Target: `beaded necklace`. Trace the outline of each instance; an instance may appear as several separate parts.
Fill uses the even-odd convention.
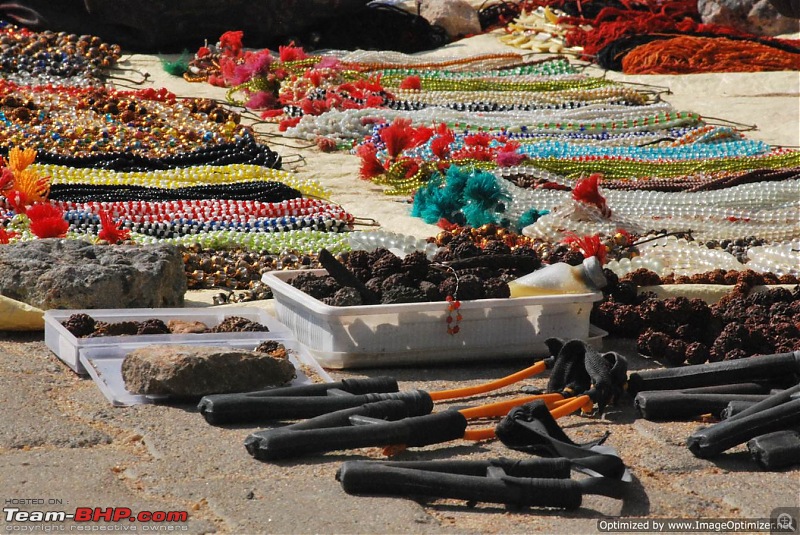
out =
[[[117,186],[77,184],[62,184],[50,185],[49,199],[77,202],[108,202],[133,200],[156,201],[187,199],[216,199],[222,197],[235,200],[246,200],[257,199],[267,202],[275,202],[300,197],[300,192],[279,182],[268,182],[254,181],[222,185],[203,185],[169,189],[148,187],[136,185]]]
[[[347,67],[366,72],[408,67],[412,67],[416,69],[447,69],[453,71],[459,70],[490,69],[495,69],[522,64],[524,60],[522,55],[514,53],[492,53],[476,55],[467,57],[445,56],[440,56],[434,59],[428,59],[393,51],[373,51],[359,50],[345,54],[340,57],[341,62]]]
[[[753,268],[749,261],[745,268],[732,254],[719,250],[709,249],[696,242],[689,242],[671,235],[637,247],[639,255],[629,259],[625,258],[609,261],[604,267],[611,270],[620,277],[637,269],[644,268],[654,272],[661,276],[672,274],[679,276],[688,276],[699,273],[704,273],[718,269],[734,271]]]
[[[573,205],[571,192],[551,189],[525,190],[505,181],[501,181],[501,186],[511,200],[506,206],[505,216],[515,220],[530,209],[549,210],[550,214],[539,219],[526,234],[557,241],[562,231],[569,230],[578,234],[590,235],[599,232],[610,236],[619,226],[642,234],[654,229],[665,229],[669,231],[692,231],[695,237],[705,239],[723,239],[744,235],[753,235],[776,240],[792,239],[800,236],[797,214],[800,207],[800,180],[786,180],[778,182],[746,184],[725,189],[695,193],[684,192],[628,191],[605,191],[604,195],[612,214],[611,219],[591,217],[592,211],[564,209]],[[557,183],[570,183],[564,179],[535,169],[534,174]],[[519,169],[495,170],[496,176],[508,176]],[[524,168],[526,172],[532,172],[531,168]]]
[[[315,199],[295,198],[277,203],[267,203],[251,200],[182,200],[159,202],[136,201],[94,202],[77,203],[70,201],[56,201],[52,203],[66,212],[94,214],[104,211],[116,218],[121,218],[135,222],[160,222],[187,219],[199,221],[210,221],[217,220],[246,222],[254,219],[307,216],[312,215],[327,216],[337,220],[353,221],[353,216],[349,214],[340,206]]]
[[[158,238],[154,236],[132,232],[131,239],[134,243],[145,244],[164,243],[187,246],[198,244],[204,248],[217,250],[237,247],[252,251],[268,251],[277,253],[292,252],[303,254],[317,254],[323,247],[335,254],[350,249],[347,240],[348,233],[329,232],[305,228],[300,230],[274,233],[254,232],[247,233],[230,230],[215,230],[200,234],[189,234],[167,238]]]
[[[786,149],[776,149],[762,155],[679,161],[639,161],[632,158],[584,156],[567,160],[552,158],[536,158],[528,160],[527,164],[570,177],[580,177],[596,172],[602,173],[604,177],[621,180],[636,177],[665,177],[686,175],[704,172],[727,171],[743,171],[764,168],[772,169],[800,166],[800,152],[790,151]]]
[[[507,80],[501,77],[495,78],[457,80],[439,79],[432,78],[423,80],[423,86],[426,90],[437,91],[445,90],[454,91],[523,91],[538,92],[561,91],[575,89],[592,89],[617,84],[612,81],[599,78],[589,78],[582,75],[576,75],[568,77],[559,78],[553,77],[544,77],[540,80],[532,80],[522,79],[518,81]],[[394,80],[390,79],[386,83],[390,86]],[[396,80],[396,85],[402,80]]]
[[[285,216],[278,218],[261,218],[245,221],[197,221],[189,219],[180,219],[173,221],[148,221],[136,222],[129,220],[122,220],[122,227],[134,232],[160,238],[170,238],[188,235],[197,235],[215,231],[226,230],[248,233],[279,233],[307,229],[328,232],[342,232],[348,228],[349,223],[344,220],[336,220],[326,216],[305,216],[301,217]],[[70,223],[70,229],[74,232],[96,234],[101,230],[100,218],[92,214],[72,211],[65,214],[65,219]]]
[[[94,168],[130,172],[138,172],[204,165],[219,166],[231,164],[247,164],[278,169],[281,165],[281,156],[262,143],[258,143],[250,132],[244,131],[241,136],[237,136],[233,142],[204,147],[192,151],[179,153],[160,158],[153,158],[127,151],[111,151],[84,156],[38,151],[35,160],[41,164],[49,164],[80,168]],[[7,147],[0,147],[0,154],[7,156],[8,151]]]
[[[761,272],[767,272],[774,273],[778,275],[789,274],[797,276],[800,275],[800,240],[796,239],[791,241],[780,244],[768,245],[752,247],[747,250],[748,263],[747,264],[748,268]]]
[[[429,68],[424,69],[411,67],[377,70],[382,76],[382,80],[390,79],[395,80],[401,77],[416,76],[428,78],[453,79],[485,78],[489,77],[494,78],[526,76],[550,76],[568,74],[576,74],[577,70],[565,58],[555,58],[548,61],[532,64],[528,64],[506,69],[460,71],[435,69]]]
[[[331,111],[321,115],[312,116],[306,115],[293,127],[286,130],[286,136],[314,140],[319,135],[338,140],[358,140],[369,134],[373,124],[380,122],[387,123],[398,117],[410,118],[413,126],[443,124],[456,129],[467,129],[495,130],[510,136],[518,136],[538,132],[557,132],[568,131],[585,133],[616,132],[634,132],[697,125],[701,122],[699,115],[688,112],[663,112],[618,120],[582,122],[568,121],[534,122],[528,117],[534,112],[497,112],[474,113],[433,107],[417,111],[406,111],[368,108],[353,110]]]
[[[33,164],[32,168],[42,176],[50,176],[52,185],[83,184],[97,186],[129,185],[134,184],[139,186],[164,189],[183,188],[200,185],[216,185],[220,186],[251,182],[279,182],[299,191],[304,195],[322,198],[328,197],[331,193],[317,181],[300,177],[294,173],[255,165],[237,164],[218,166],[200,166],[141,172],[126,172],[108,171],[103,169],[77,168],[64,166]]]
[[[734,140],[707,144],[701,143],[666,147],[654,146],[643,147],[629,146],[610,146],[580,145],[559,141],[548,140],[520,145],[519,152],[528,156],[538,158],[557,158],[561,159],[578,158],[585,156],[600,157],[621,157],[647,161],[672,161],[755,156],[767,153],[771,150],[769,144],[755,140]]]
[[[521,91],[440,91],[400,89],[393,89],[394,100],[439,105],[451,105],[458,102],[483,102],[510,105],[515,104],[519,105],[523,104],[545,106],[579,107],[589,102],[599,102],[621,104],[641,105],[647,103],[647,96],[627,87],[610,87],[596,89],[537,92]]]

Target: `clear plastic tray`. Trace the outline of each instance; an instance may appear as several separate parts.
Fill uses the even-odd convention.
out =
[[[449,362],[488,361],[507,358],[547,356],[544,340],[550,337],[587,340],[591,339],[589,318],[593,303],[603,298],[600,292],[576,294],[467,301],[461,303],[460,312],[462,316],[457,335],[448,335],[446,319],[449,313],[446,302],[435,302],[344,307],[329,306],[286,283],[301,271],[266,272],[261,278],[273,291],[276,315],[322,366],[337,369],[405,365],[433,365]],[[310,270],[316,274],[324,274],[326,270]]]
[[[54,354],[75,372],[81,374],[88,373],[79,359],[81,349],[105,346],[116,346],[122,344],[149,343],[195,343],[262,340],[271,337],[292,338],[291,331],[263,309],[255,307],[233,307],[211,308],[153,308],[62,310],[56,309],[46,311],[44,315],[45,329],[45,343]],[[166,322],[173,319],[202,322],[209,327],[214,327],[230,316],[238,316],[263,324],[269,328],[269,332],[137,335],[111,336],[91,338],[77,338],[61,324],[75,313],[86,313],[96,320],[108,322],[135,321],[143,321],[149,319],[159,319]]]
[[[128,353],[149,343],[140,342],[120,344],[115,346],[101,346],[81,348],[79,361],[104,395],[115,406],[127,406],[170,401],[169,397],[134,394],[125,389],[121,371],[122,362]],[[306,366],[323,381],[332,382],[331,376],[312,358],[308,354],[296,340],[268,336],[263,339],[273,339],[283,344],[289,352],[289,358],[296,370],[296,378],[292,381],[291,386],[311,383],[311,380],[304,370]],[[253,350],[260,342],[253,340],[237,340],[218,343],[204,342],[196,345],[211,345]],[[166,343],[183,344],[179,341],[171,341]]]

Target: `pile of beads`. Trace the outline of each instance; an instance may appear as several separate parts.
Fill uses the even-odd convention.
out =
[[[219,166],[234,164],[245,164],[267,168],[281,168],[281,156],[264,144],[257,142],[250,131],[245,130],[231,142],[225,142],[185,152],[181,152],[161,157],[150,157],[144,154],[133,152],[129,150],[98,152],[87,155],[62,154],[42,151],[38,151],[36,157],[38,164],[51,164],[55,166],[67,166],[71,168],[90,168],[130,172],[139,172],[172,169],[180,167]],[[7,148],[0,147],[0,154],[7,155]]]
[[[239,117],[210,100],[196,99],[179,100],[166,90],[121,91],[102,87],[24,86],[0,80],[0,146],[25,146],[45,152],[85,157],[97,153],[124,151],[155,158],[160,158],[236,141],[248,128],[238,124]]]
[[[0,21],[0,74],[4,78],[30,84],[40,84],[57,80],[75,85],[87,85],[98,82],[105,72],[115,64],[121,55],[120,45],[104,43],[98,36],[78,35],[51,31],[37,32],[17,26],[6,21]]]

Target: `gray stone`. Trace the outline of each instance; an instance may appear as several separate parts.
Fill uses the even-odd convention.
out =
[[[286,358],[274,357],[279,352],[269,353],[222,347],[156,344],[137,349],[126,355],[122,365],[122,374],[127,390],[133,393],[182,397],[195,397],[215,393],[245,392],[285,384],[295,377],[294,365]]]
[[[697,6],[703,23],[729,26],[741,31],[761,35],[772,36],[793,33],[800,30],[800,23],[795,19],[780,14],[769,0],[698,0]]]
[[[80,240],[56,239],[42,239],[8,245],[0,248],[0,294],[45,310],[54,308],[69,309],[171,307],[182,307],[187,286],[182,257],[177,248],[171,245],[123,246],[96,245]]]
[[[477,12],[466,0],[424,0],[421,5],[420,15],[430,23],[444,28],[451,39],[481,33],[481,27]]]

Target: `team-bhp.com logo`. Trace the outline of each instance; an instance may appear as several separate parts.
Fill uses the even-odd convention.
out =
[[[13,507],[4,507],[3,512],[5,521],[9,523],[40,522],[58,522],[73,521],[77,523],[121,522],[125,521],[145,523],[180,523],[188,521],[188,511],[142,511],[135,514],[130,508],[122,507],[96,508],[86,507],[77,507],[73,514],[65,511],[26,511]]]

